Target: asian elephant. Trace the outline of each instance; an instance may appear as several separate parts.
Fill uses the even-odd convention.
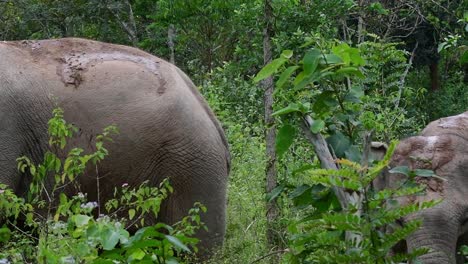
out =
[[[436,175],[444,179],[415,177],[416,181],[426,186],[426,193],[422,196],[400,198],[399,203],[406,204],[411,202],[435,199],[442,199],[441,203],[435,206],[404,218],[403,222],[419,217],[423,222],[421,228],[407,238],[406,243],[409,252],[417,248],[426,247],[432,250],[427,254],[422,256],[418,259],[423,263],[432,263],[436,264],[449,263],[463,263],[460,256],[456,256],[458,245],[468,242],[468,136],[468,112],[458,115],[440,119],[430,123],[419,135],[402,140],[397,146],[390,163],[390,167],[407,166],[411,169],[429,169],[434,171]],[[401,174],[392,174],[385,172],[382,179],[377,182],[380,187],[387,187],[394,188],[406,177]]]
[[[174,190],[161,210],[159,222],[174,223],[186,215],[195,202],[201,202],[209,209],[202,217],[209,230],[198,234],[202,241],[200,247],[208,251],[221,244],[225,233],[226,191],[230,160],[228,146],[222,127],[190,79],[177,67],[163,60],[135,48],[75,38],[33,41],[0,42],[0,182],[6,184],[21,194],[27,190],[28,177],[17,172],[16,158],[25,155],[37,162],[41,160],[48,147],[47,123],[56,104],[64,109],[65,119],[79,129],[77,136],[70,144],[84,148],[89,154],[93,149],[95,137],[107,125],[115,124],[120,131],[107,146],[110,154],[96,167],[88,168],[85,175],[80,179],[82,188],[92,202],[97,200],[96,173],[99,173],[101,202],[113,196],[114,187],[125,185],[136,186],[147,180],[153,186],[168,176]]]

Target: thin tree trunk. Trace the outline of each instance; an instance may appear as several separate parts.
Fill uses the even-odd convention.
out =
[[[274,117],[272,116],[273,110],[273,97],[274,87],[273,78],[271,75],[261,83],[265,90],[264,96],[265,114],[266,138],[266,153],[267,157],[266,174],[266,192],[270,193],[277,185],[276,157],[275,148],[276,130],[274,126]],[[265,23],[263,35],[264,65],[272,61],[272,57],[271,38],[273,34],[273,12],[271,4],[271,0],[265,0],[264,5],[264,21]],[[275,227],[275,223],[279,214],[279,210],[276,201],[274,200],[267,202],[267,240],[270,248],[278,247],[278,233]]]
[[[132,8],[131,3],[127,0],[123,1],[128,9],[128,17],[129,22],[127,23],[123,21],[123,20],[119,14],[119,10],[116,10],[109,5],[109,2],[106,6],[107,8],[115,18],[116,18],[120,25],[124,30],[126,32],[129,39],[132,43],[132,45],[136,47],[138,43],[138,41],[136,25]]]
[[[173,24],[170,24],[168,28],[168,46],[170,50],[170,62],[175,65],[175,49],[174,47],[175,29]]]
[[[363,42],[365,38],[365,24],[364,13],[361,11],[359,11],[358,21],[357,30],[357,44],[359,44]],[[362,7],[366,4],[364,0],[360,0],[362,1],[359,1],[359,6]]]
[[[431,85],[431,90],[433,91],[437,91],[440,87],[439,74],[438,63],[436,62],[429,64],[430,71]]]
[[[324,137],[319,133],[311,133],[310,128],[313,122],[312,118],[309,116],[305,116],[303,122],[301,126],[305,136],[311,143],[314,146],[316,154],[320,161],[322,168],[329,169],[337,170],[339,169],[329,149]],[[349,201],[349,195],[342,189],[338,187],[332,187],[333,190],[342,208],[345,209],[348,207]]]

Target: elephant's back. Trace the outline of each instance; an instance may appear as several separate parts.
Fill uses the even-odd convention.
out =
[[[437,120],[431,122],[421,133],[422,136],[439,136],[441,135],[454,136],[458,138],[462,141],[465,141],[464,145],[468,144],[468,112],[465,112],[458,115],[441,118]]]
[[[218,156],[223,158],[222,163],[229,168],[229,157],[227,145],[222,129],[208,106],[187,76],[175,66],[157,57],[135,48],[81,39],[63,39],[32,41],[8,42],[1,44],[0,51],[7,49],[16,53],[16,65],[25,64],[27,75],[24,79],[37,81],[39,89],[35,92],[27,85],[23,85],[30,94],[40,93],[41,101],[52,106],[55,99],[64,110],[66,119],[80,128],[80,144],[89,144],[91,138],[108,125],[115,124],[121,131],[112,150],[116,153],[115,158],[123,160],[121,164],[128,164],[123,162],[125,157],[148,154],[155,156],[162,155],[160,150],[170,144],[180,145],[195,144],[197,149],[214,152]]]

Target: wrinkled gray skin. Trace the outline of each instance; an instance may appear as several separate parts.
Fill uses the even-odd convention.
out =
[[[19,174],[16,169],[16,158],[25,155],[39,162],[47,148],[47,124],[55,102],[64,109],[66,120],[80,129],[77,138],[71,141],[70,145],[84,147],[86,152],[92,151],[95,135],[112,123],[120,129],[120,134],[113,137],[116,142],[107,144],[110,154],[98,167],[100,178],[100,201],[108,199],[113,193],[114,187],[127,183],[136,186],[147,180],[154,186],[168,176],[175,191],[163,207],[159,220],[170,223],[180,220],[197,200],[207,206],[208,211],[202,218],[209,230],[198,235],[202,240],[201,246],[206,252],[221,244],[225,233],[226,187],[229,168],[229,154],[225,136],[217,120],[189,78],[176,67],[158,58],[134,48],[80,39],[70,39],[12,42],[0,42],[0,181],[23,195],[28,185],[28,177]],[[91,201],[97,200],[96,168],[90,165],[85,176],[81,178],[82,189]]]
[[[420,136],[411,137],[400,142],[396,149],[392,158],[390,167],[401,166],[407,166],[411,169],[431,169],[439,176],[447,180],[445,181],[434,178],[422,178],[416,177],[416,181],[426,185],[426,195],[422,196],[400,199],[400,203],[407,204],[411,202],[442,198],[443,202],[436,206],[405,218],[403,222],[416,218],[421,218],[423,223],[420,229],[408,237],[406,242],[409,251],[422,247],[430,248],[431,252],[421,257],[422,263],[432,263],[436,264],[451,263],[463,263],[462,258],[456,256],[457,248],[457,240],[459,245],[466,244],[467,239],[468,221],[468,112],[459,115],[440,119],[432,122],[423,130]],[[404,179],[404,175],[384,173],[384,177],[375,182],[378,189],[386,186],[394,188]]]

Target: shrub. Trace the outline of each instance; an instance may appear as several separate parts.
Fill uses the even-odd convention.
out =
[[[27,157],[18,157],[18,168],[21,172],[31,174],[31,182],[27,198],[19,197],[4,185],[0,185],[0,220],[6,223],[0,230],[0,243],[3,249],[0,253],[0,260],[6,263],[24,263],[34,260],[40,263],[184,263],[190,254],[197,252],[198,239],[194,237],[195,232],[204,226],[199,215],[207,209],[197,202],[185,218],[171,226],[163,223],[159,223],[141,228],[132,235],[127,229],[136,225],[144,226],[144,220],[147,215],[157,219],[161,204],[172,192],[172,188],[166,179],[157,187],[153,187],[144,182],[138,188],[131,188],[126,185],[115,189],[115,198],[110,200],[103,206],[94,201],[88,201],[85,194],[79,192],[71,197],[62,191],[63,187],[69,185],[80,186],[78,181],[91,161],[95,165],[109,155],[104,143],[112,140],[110,136],[118,132],[114,125],[104,129],[103,133],[97,136],[95,145],[96,149],[95,153],[85,154],[82,148],[72,148],[65,159],[61,160],[56,154],[50,151],[46,152],[42,163],[35,164]],[[56,149],[63,149],[67,144],[67,139],[77,130],[63,119],[63,110],[56,108],[49,123],[49,145]],[[45,189],[45,180],[51,177],[55,180],[52,189]],[[96,217],[96,210],[101,207],[106,209],[106,214]],[[119,217],[123,214],[127,216],[124,220]],[[19,223],[24,221],[24,225]]]

